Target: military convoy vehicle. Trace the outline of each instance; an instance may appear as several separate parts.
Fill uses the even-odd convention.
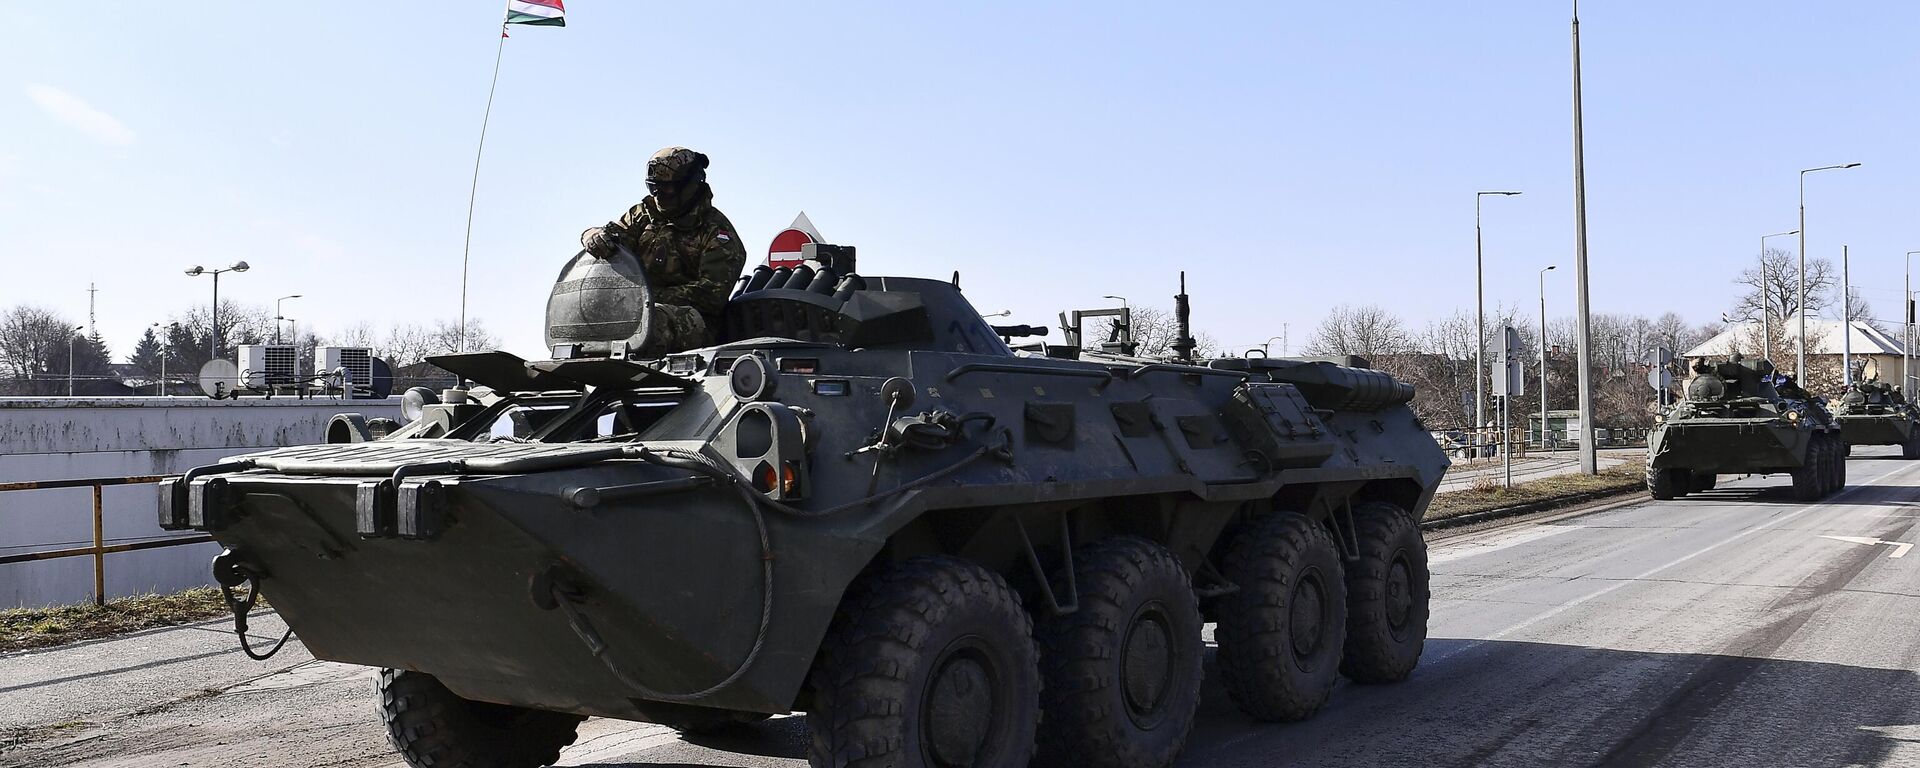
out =
[[[1902,459],[1920,459],[1920,414],[1894,386],[1880,382],[1868,381],[1855,384],[1842,397],[1834,412],[1847,446],[1846,452],[1849,456],[1853,445],[1899,445]]]
[[[379,667],[378,704],[395,746],[413,766],[533,767],[553,762],[585,715],[653,722],[695,733],[805,711],[814,766],[970,766],[1169,766],[1184,749],[1201,690],[1204,621],[1217,622],[1218,671],[1239,709],[1262,721],[1305,719],[1325,704],[1338,676],[1373,684],[1407,678],[1422,655],[1430,597],[1426,550],[1418,524],[1448,463],[1408,406],[1413,388],[1361,362],[1239,358],[1197,363],[1185,330],[1172,361],[1044,344],[1016,353],[1007,340],[1048,329],[987,324],[952,281],[854,275],[850,249],[811,245],[800,268],[754,271],[728,303],[716,346],[647,356],[649,289],[633,256],[575,256],[552,291],[546,322],[551,359],[528,361],[498,350],[432,359],[469,383],[443,393],[409,392],[406,424],[378,435],[343,415],[336,443],[263,451],[196,468],[162,485],[162,526],[207,531],[227,548],[213,564],[242,630],[254,594],[265,594],[316,658]]]
[[[1715,488],[1718,474],[1790,474],[1795,498],[1806,501],[1820,498],[1845,487],[1845,446],[1838,426],[1820,399],[1808,395],[1788,378],[1776,375],[1770,360],[1744,361],[1737,354],[1724,363],[1696,362],[1686,385],[1684,398],[1658,417],[1648,436],[1645,484],[1652,498],[1665,500]]]

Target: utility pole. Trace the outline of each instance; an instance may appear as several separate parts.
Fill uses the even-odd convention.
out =
[[[1481,191],[1476,193],[1475,202],[1476,266],[1476,349],[1474,354],[1475,366],[1475,430],[1484,429],[1487,423],[1484,386],[1482,372],[1490,374],[1485,359],[1486,347],[1484,317],[1484,264],[1482,238],[1481,199],[1489,195],[1514,196],[1522,193],[1515,191]]]
[[[97,328],[95,307],[97,290],[96,284],[90,282],[88,291],[89,295],[89,315],[88,330],[90,336],[98,336]]]
[[[1539,437],[1542,450],[1547,450],[1549,429],[1547,385],[1548,370],[1547,365],[1547,319],[1544,286],[1544,279],[1546,272],[1555,270],[1557,265],[1550,265],[1539,271],[1540,293],[1540,334],[1539,341],[1540,385],[1540,428]]]
[[[1903,346],[1903,374],[1902,393],[1911,401],[1913,379],[1911,373],[1911,347],[1914,340],[1914,305],[1911,284],[1911,257],[1920,251],[1909,251],[1903,256],[1906,263],[1905,286],[1903,290],[1904,323]]]
[[[1842,314],[1843,350],[1843,388],[1852,385],[1851,376],[1850,343],[1852,328],[1850,305],[1850,286],[1848,246],[1843,245],[1843,282],[1842,289],[1843,309]]]
[[[1860,163],[1859,162],[1804,169],[1799,172],[1799,257],[1798,294],[1797,298],[1798,328],[1797,357],[1795,377],[1804,387],[1806,379],[1806,268],[1805,197],[1804,192],[1806,174],[1819,171],[1859,167]]]
[[[1594,437],[1592,393],[1587,232],[1585,198],[1579,26],[1577,0],[1573,0],[1573,14],[1571,25],[1573,72],[1573,133],[1575,230],[1576,238],[1576,323],[1578,407],[1581,434],[1579,440],[1580,472],[1590,475],[1597,474],[1597,455]]]

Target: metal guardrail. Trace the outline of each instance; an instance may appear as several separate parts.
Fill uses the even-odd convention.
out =
[[[103,517],[103,487],[110,486],[157,483],[166,476],[129,476],[113,478],[96,478],[0,483],[0,492],[81,488],[91,488],[93,544],[89,547],[48,550],[0,557],[0,565],[92,555],[94,562],[94,601],[96,605],[105,605],[106,597],[104,580],[105,558],[107,554],[203,543],[214,540],[206,535],[162,538],[112,545],[105,544]]]

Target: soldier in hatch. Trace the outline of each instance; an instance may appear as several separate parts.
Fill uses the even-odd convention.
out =
[[[706,181],[707,156],[682,147],[669,147],[656,152],[648,162],[646,183],[650,194],[615,221],[584,231],[580,239],[584,248],[599,258],[611,258],[622,245],[639,259],[653,289],[652,331],[648,346],[656,350],[678,351],[712,344],[719,330],[721,311],[746,262],[746,253],[730,221],[712,205],[712,192]]]

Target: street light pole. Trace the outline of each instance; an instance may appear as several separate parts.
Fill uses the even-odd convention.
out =
[[[1762,359],[1771,359],[1770,330],[1770,312],[1771,306],[1770,285],[1767,279],[1766,244],[1767,239],[1773,237],[1798,234],[1799,230],[1795,230],[1776,234],[1764,235],[1761,239],[1760,266],[1760,288],[1762,303],[1763,344],[1761,352]]]
[[[275,344],[281,344],[280,327],[279,322],[289,319],[283,316],[281,304],[288,299],[294,299],[301,298],[303,295],[296,294],[281,297],[276,299],[275,318],[276,322],[275,331]],[[298,344],[297,334],[294,339],[294,344]]]
[[[1904,331],[1903,336],[1903,377],[1902,391],[1911,400],[1912,381],[1911,370],[1911,348],[1914,338],[1914,324],[1913,295],[1911,285],[1911,256],[1920,252],[1920,250],[1906,252],[1904,256],[1905,264],[1905,283],[1903,294]]]
[[[213,279],[213,301],[210,317],[210,359],[218,358],[219,342],[220,334],[218,320],[218,285],[219,275],[225,272],[245,272],[250,268],[246,261],[238,261],[226,269],[207,270],[197,264],[184,272],[191,277],[209,273]]]
[[[1804,187],[1806,174],[1825,170],[1857,168],[1861,163],[1854,163],[1833,165],[1801,170],[1799,174],[1799,235],[1797,315],[1797,330],[1799,337],[1797,341],[1797,356],[1795,376],[1804,388],[1806,384],[1806,328],[1805,324],[1806,306],[1806,251]]]
[[[1843,353],[1843,388],[1851,385],[1851,364],[1850,345],[1852,329],[1851,325],[1849,253],[1848,246],[1843,245],[1842,309]]]
[[[1272,340],[1284,338],[1280,336],[1270,336],[1260,345],[1262,350],[1263,356],[1270,356],[1270,344]],[[1283,355],[1284,353],[1284,345],[1283,347]]]
[[[70,332],[70,345],[67,396],[72,398],[75,394],[75,351],[79,337],[79,331],[86,329],[85,324],[73,328]]]
[[[1482,198],[1489,195],[1512,196],[1522,194],[1515,191],[1481,191],[1476,193],[1475,204],[1476,268],[1476,349],[1474,354],[1475,366],[1475,430],[1483,428],[1486,422],[1484,385],[1481,374],[1485,370],[1484,283],[1484,269],[1481,203]]]
[[[1597,434],[1593,424],[1587,246],[1587,225],[1585,204],[1584,159],[1579,26],[1577,0],[1574,0],[1571,24],[1571,42],[1573,66],[1573,128],[1576,288],[1577,401],[1581,433],[1579,441],[1580,472],[1589,475],[1597,474],[1597,452],[1592,437]]]
[[[1548,437],[1549,431],[1547,386],[1548,382],[1547,355],[1547,319],[1544,286],[1545,272],[1555,270],[1557,265],[1549,265],[1539,271],[1540,323],[1539,351],[1540,365],[1540,428],[1539,437],[1542,450],[1548,450]]]

